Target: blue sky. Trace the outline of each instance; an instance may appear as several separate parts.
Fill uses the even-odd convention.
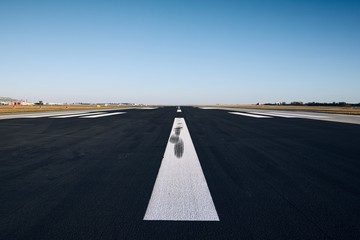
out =
[[[34,101],[43,100],[47,102],[126,102],[166,104],[249,103],[287,101],[312,101],[331,102],[335,101],[360,102],[360,1],[307,0],[299,1],[219,1],[90,1],[31,1],[1,0],[0,6],[0,95]]]

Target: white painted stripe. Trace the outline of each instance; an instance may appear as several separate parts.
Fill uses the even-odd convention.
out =
[[[313,115],[301,114],[290,113],[276,112],[252,112],[250,113],[259,114],[273,116],[289,118],[321,118],[325,119],[326,118],[330,118],[326,116]]]
[[[214,204],[204,175],[187,127],[184,118],[175,118],[171,133],[169,139],[153,190],[144,218],[144,220],[157,220],[180,221],[220,221]]]
[[[62,113],[58,113],[48,114],[44,114],[28,115],[24,115],[20,118],[38,118],[47,117],[51,117],[64,115],[68,114],[64,112]]]
[[[177,112],[182,112],[181,109],[178,109]]]
[[[81,118],[97,118],[110,116],[115,115],[124,114],[127,112],[117,112],[115,113],[109,113],[97,115],[95,115],[80,117]]]
[[[51,117],[49,118],[69,118],[83,116],[87,116],[94,115],[103,114],[106,112],[98,112],[94,113],[90,113],[74,114],[66,115]]]
[[[288,113],[281,113],[279,114],[284,114],[292,116],[295,116],[301,118],[330,118],[327,116],[316,115],[308,114],[304,114]]]
[[[234,112],[228,112],[231,114],[241,115],[244,116],[256,118],[271,118],[273,117],[258,115],[250,114],[246,113]]]
[[[273,113],[257,112],[251,112],[249,113],[255,114],[259,114],[269,116],[281,117],[288,118],[299,118],[296,116],[289,115],[283,114]]]
[[[159,108],[157,107],[140,107],[142,108],[137,108],[135,109],[149,110],[153,110]]]
[[[27,113],[23,113],[0,115],[0,120],[3,119],[10,119],[29,118],[37,118],[50,117],[66,115],[78,114],[94,112],[97,112],[111,110],[113,109],[104,109],[102,110],[74,110],[64,111],[58,112],[60,111],[52,112],[41,112]],[[120,109],[123,110],[124,110],[124,108]]]

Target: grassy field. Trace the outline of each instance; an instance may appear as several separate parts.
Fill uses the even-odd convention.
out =
[[[356,115],[360,115],[360,108],[358,107],[340,107],[308,106],[295,106],[273,105],[244,105],[234,104],[224,105],[220,104],[218,105],[207,105],[205,106],[208,107],[216,107],[237,108],[255,109],[274,110],[283,110],[304,111],[308,111],[317,112],[328,113],[347,114]],[[201,105],[204,107],[205,105]]]
[[[57,111],[61,111],[80,110],[84,110],[103,109],[120,108],[129,107],[133,107],[131,106],[116,106],[112,105],[108,106],[100,105],[53,105],[31,106],[14,106],[0,105],[0,114],[18,113],[25,112],[40,112]]]
[[[267,105],[252,105],[230,104],[226,104],[224,105],[221,104],[217,105],[195,105],[201,107],[214,107],[237,108],[255,109],[274,110],[282,110],[305,111],[344,114],[360,115],[360,107],[334,107],[312,106],[285,106],[281,105],[277,106]],[[38,112],[59,111],[82,110],[87,110],[104,109],[133,107],[135,106],[120,106],[112,105],[108,106],[100,105],[61,105],[51,106],[47,105],[39,106],[14,106],[0,105],[0,114],[5,114],[27,112]]]

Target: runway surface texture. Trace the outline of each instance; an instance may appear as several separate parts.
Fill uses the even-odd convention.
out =
[[[181,112],[175,107],[92,111],[66,113],[55,113],[10,116],[0,118],[0,239],[235,239],[360,239],[360,126],[356,117],[325,114],[305,113],[261,112],[254,110],[203,109],[191,107],[181,107]]]

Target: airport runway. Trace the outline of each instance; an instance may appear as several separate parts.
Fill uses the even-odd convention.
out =
[[[163,107],[152,109],[128,109],[112,111],[80,111],[71,113],[19,114],[0,118],[0,239],[217,239],[360,239],[360,125],[356,123],[360,117],[296,112],[288,113],[270,111],[213,109]]]

